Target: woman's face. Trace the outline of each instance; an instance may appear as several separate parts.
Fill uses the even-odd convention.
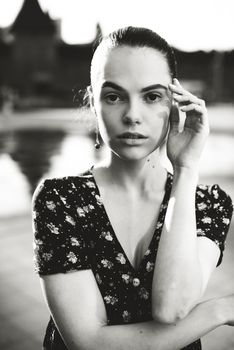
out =
[[[152,48],[141,48],[135,47],[123,46],[110,50],[94,67],[92,77],[92,83],[93,97],[92,104],[97,117],[101,135],[104,141],[111,149],[116,154],[122,158],[132,160],[142,159],[146,157],[161,145],[167,133],[168,124],[171,105],[171,97],[168,89],[168,85],[171,81],[168,64],[165,57],[159,52]]]

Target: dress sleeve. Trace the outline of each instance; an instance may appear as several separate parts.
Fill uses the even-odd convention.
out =
[[[197,222],[197,236],[204,236],[212,240],[217,244],[220,249],[220,256],[218,261],[217,266],[221,264],[223,256],[223,252],[225,248],[225,242],[228,231],[232,217],[233,209],[232,201],[229,195],[219,187],[220,186],[216,184],[211,186],[199,186],[197,193],[197,206],[196,210]]]
[[[65,273],[70,271],[86,269],[90,268],[88,249],[82,229],[79,225],[78,219],[75,213],[75,209],[66,203],[66,197],[59,195],[59,190],[56,190],[56,179],[48,179],[39,184],[33,195],[32,205],[34,241],[34,261],[35,271],[41,275],[45,275],[59,273]]]

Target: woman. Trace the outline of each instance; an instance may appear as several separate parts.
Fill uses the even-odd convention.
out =
[[[232,213],[231,198],[217,185],[209,186],[197,185],[199,161],[209,130],[207,113],[204,101],[185,90],[176,78],[176,66],[173,51],[164,39],[148,29],[128,27],[117,31],[102,40],[94,54],[91,67],[91,86],[89,90],[90,105],[97,118],[102,139],[111,149],[110,163],[93,167],[84,174],[58,179],[46,179],[33,194],[36,268],[41,277],[42,288],[52,316],[48,326],[44,342],[44,349],[135,349],[202,349],[199,338],[217,327],[225,324],[234,325],[234,295],[200,302],[210,276],[216,265],[221,263],[225,240]],[[173,175],[167,172],[160,163],[159,147],[166,142],[167,153],[173,168]],[[179,110],[187,114],[182,131],[179,122]]]

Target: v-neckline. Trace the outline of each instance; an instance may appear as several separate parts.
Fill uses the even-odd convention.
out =
[[[163,226],[158,227],[158,223],[162,220],[160,220],[163,212],[165,208],[165,205],[168,199],[167,197],[168,191],[168,187],[170,178],[170,174],[167,170],[167,177],[164,188],[164,194],[163,199],[160,205],[158,217],[155,220],[154,230],[151,238],[147,248],[140,261],[140,262],[137,267],[134,267],[127,255],[121,243],[116,234],[108,214],[106,209],[97,183],[92,171],[94,167],[91,167],[88,172],[91,176],[97,193],[100,199],[101,207],[104,214],[105,218],[107,221],[112,235],[115,242],[118,246],[120,251],[123,255],[130,268],[134,273],[135,275],[139,273],[144,262],[148,254],[146,253],[150,250],[153,243],[155,237],[157,232],[159,235],[159,228],[161,231],[162,227]]]

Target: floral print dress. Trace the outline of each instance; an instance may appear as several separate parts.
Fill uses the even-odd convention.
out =
[[[152,282],[157,251],[173,180],[173,175],[168,173],[165,189],[165,194],[162,202],[152,238],[138,268],[134,269],[124,251],[113,229],[100,196],[99,189],[90,170],[78,176],[72,176],[61,178],[46,179],[36,189],[33,200],[33,214],[35,271],[40,275],[63,273],[85,269],[92,269],[105,304],[108,325],[123,324],[141,322],[152,320],[151,305]],[[227,233],[232,213],[232,203],[230,197],[217,185],[210,186],[198,184],[196,194],[196,205],[197,235],[207,237],[215,242],[220,247],[220,256],[218,266],[221,262]],[[56,350],[67,349],[51,317],[50,319],[44,339],[44,349]],[[188,350],[201,350],[201,344],[199,340],[184,348]]]

